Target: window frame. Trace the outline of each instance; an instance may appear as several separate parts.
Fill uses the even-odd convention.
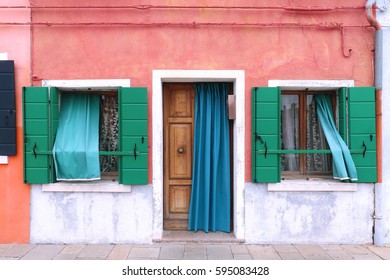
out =
[[[281,96],[281,106],[282,102],[283,95],[294,95],[298,96],[299,110],[298,108],[299,120],[299,146],[298,150],[307,150],[307,140],[307,96],[310,95],[322,94],[326,94],[331,96],[332,108],[334,120],[338,127],[338,114],[337,110],[338,106],[338,95],[336,90],[281,90],[280,94]],[[319,171],[307,171],[307,157],[308,153],[298,153],[299,161],[299,171],[285,171],[281,170],[282,179],[295,179],[299,178],[308,180],[311,178],[332,178],[332,170],[323,172]],[[282,134],[281,130],[279,134]]]
[[[72,89],[66,89],[58,90],[58,113],[61,109],[61,99],[63,94],[79,94],[98,95],[101,99],[103,95],[104,96],[113,96],[117,98],[117,103],[119,98],[118,95],[118,88],[114,89],[102,89],[96,90],[90,88],[86,89],[80,89],[76,90]],[[118,181],[118,166],[116,171],[106,172],[101,171],[101,179],[96,181],[106,181],[104,180]],[[101,156],[111,156],[109,155],[102,155],[100,152],[110,152],[112,151],[102,150],[99,149],[99,161]],[[102,118],[101,106],[99,109],[99,117]],[[99,125],[99,138],[101,137],[100,124]],[[119,114],[119,102],[118,104],[117,116]],[[119,126],[119,116],[117,125]],[[119,138],[119,133],[117,137]],[[100,139],[99,144],[100,146]],[[118,152],[118,147],[117,150]]]

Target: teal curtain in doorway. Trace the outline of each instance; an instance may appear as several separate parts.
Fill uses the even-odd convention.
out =
[[[329,96],[324,94],[319,94],[314,97],[317,104],[317,113],[326,138],[332,154],[333,160],[333,177],[342,181],[346,180],[357,181],[357,173],[356,168],[349,150],[346,144],[339,133],[333,119],[332,107],[331,100]]]
[[[64,93],[61,98],[58,130],[53,150],[54,160],[56,171],[57,180],[95,180],[100,179],[99,148],[99,104],[100,100],[99,95],[77,94],[68,94]]]
[[[229,126],[226,101],[228,93],[228,84],[224,83],[197,83],[195,86],[195,110],[194,133],[194,148],[192,178],[192,188],[189,215],[188,230],[202,230],[206,232],[213,231],[221,231],[230,232],[230,171]]]

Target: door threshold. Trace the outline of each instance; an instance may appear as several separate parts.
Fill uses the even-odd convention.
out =
[[[193,232],[195,231],[179,230],[164,230],[163,235],[161,239],[154,239],[153,242],[156,243],[190,243],[211,244],[216,243],[221,244],[225,243],[232,244],[241,244],[245,242],[243,239],[237,239],[233,233],[219,232],[208,232],[208,233],[201,231]]]

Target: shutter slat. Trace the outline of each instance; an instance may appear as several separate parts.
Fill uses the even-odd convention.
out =
[[[147,88],[120,88],[118,93],[119,95],[119,145],[120,151],[127,151],[134,152],[135,149],[139,154],[135,156],[133,155],[127,156],[120,156],[119,161],[119,183],[124,184],[131,184],[142,185],[148,183],[148,140],[147,135],[148,129]]]
[[[377,182],[376,133],[375,90],[373,87],[356,87],[354,88],[349,88],[348,94],[349,136],[349,143],[350,149],[360,149],[363,153],[353,154],[352,155],[358,174],[358,182]],[[367,151],[363,154],[364,149]]]
[[[280,92],[279,88],[265,88],[253,88],[252,91],[252,169],[252,178],[253,182],[267,183],[280,182],[280,154],[271,154],[257,153],[258,150],[280,150]]]
[[[49,116],[49,103],[48,88],[36,87],[25,87],[23,90],[23,129],[25,142],[24,145],[24,179],[25,183],[34,184],[45,184],[50,182],[50,155],[34,155],[33,149],[46,151],[50,149]]]

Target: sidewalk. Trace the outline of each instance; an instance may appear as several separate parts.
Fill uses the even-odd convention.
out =
[[[372,245],[264,245],[230,244],[168,243],[162,243],[160,244],[140,245],[136,244],[132,245],[126,244],[121,245],[97,244],[50,245],[44,244],[0,244],[0,260],[127,260],[212,260],[325,260],[390,260],[390,247],[379,247]]]

